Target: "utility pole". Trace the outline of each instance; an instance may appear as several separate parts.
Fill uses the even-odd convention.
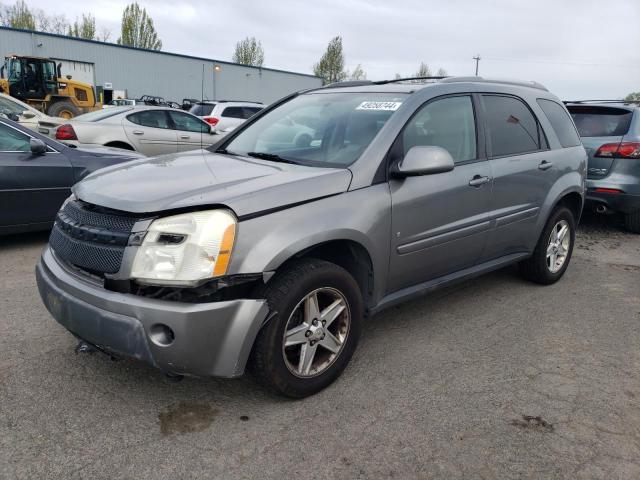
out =
[[[472,58],[476,61],[475,72],[475,76],[478,76],[479,60],[480,62],[481,58],[479,54]]]

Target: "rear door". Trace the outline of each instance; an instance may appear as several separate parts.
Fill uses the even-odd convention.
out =
[[[0,206],[0,227],[53,222],[56,213],[65,199],[70,193],[70,188],[73,183],[72,165],[66,156],[51,149],[43,155],[35,155],[30,152],[30,136],[4,122],[0,122]]]
[[[491,167],[484,154],[483,136],[477,127],[474,105],[471,95],[455,95],[436,98],[420,108],[408,123],[392,148],[401,150],[394,157],[403,158],[412,146],[439,146],[446,149],[453,157],[455,164],[453,171],[437,174],[390,180],[392,203],[392,225],[389,293],[473,266],[478,261],[485,245],[490,226],[489,215],[492,186]]]
[[[575,123],[588,156],[588,178],[596,180],[606,178],[613,169],[615,160],[612,156],[606,156],[606,153],[596,156],[601,146],[609,144],[618,144],[622,141],[624,136],[629,130],[633,114],[630,110],[622,108],[603,106],[577,105],[571,105],[567,107]]]
[[[560,166],[553,163],[552,152],[548,149],[547,141],[537,118],[525,101],[516,96],[499,94],[481,94],[485,122],[487,149],[494,178],[494,187],[491,207],[492,231],[483,256],[483,262],[513,253],[527,252],[532,242],[531,234],[535,227],[540,210],[548,192],[560,173]]]
[[[122,124],[128,139],[133,145],[136,151],[148,156],[152,156],[178,152],[178,143],[177,132],[172,129],[171,122],[165,109],[150,109],[132,113],[128,115],[123,119]]]
[[[213,143],[213,136],[209,134],[211,128],[207,123],[194,116],[183,112],[177,111],[168,111],[172,124],[172,128],[176,130],[178,141],[178,151],[185,151],[203,148],[206,148]]]

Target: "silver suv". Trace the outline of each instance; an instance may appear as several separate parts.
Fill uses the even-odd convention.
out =
[[[212,129],[220,133],[225,133],[231,131],[264,108],[263,103],[242,101],[219,100],[217,101],[204,101],[195,103],[190,109],[189,112],[201,118],[206,122],[211,125]]]
[[[265,384],[285,396],[302,397],[315,393],[337,378],[350,360],[369,315],[440,287],[518,262],[525,279],[550,285],[562,277],[571,259],[576,225],[583,206],[587,157],[570,116],[560,101],[539,84],[492,81],[472,76],[420,84],[391,81],[338,84],[294,94],[265,109],[210,149],[137,161],[100,170],[76,185],[60,212],[36,272],[41,297],[54,318],[81,340],[81,349],[100,349],[112,355],[142,359],[172,376],[188,375],[234,377],[242,374],[247,364]]]

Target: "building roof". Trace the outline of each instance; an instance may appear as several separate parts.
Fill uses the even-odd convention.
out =
[[[137,51],[183,58],[204,61],[226,65],[232,65],[259,70],[270,71],[315,78],[320,78],[315,75],[272,68],[251,66],[228,61],[176,53],[159,50],[155,50],[145,49],[113,43],[86,39],[65,35],[39,31],[13,28],[11,27],[0,26],[0,32],[3,30],[53,37],[68,40],[124,49],[128,49]]]

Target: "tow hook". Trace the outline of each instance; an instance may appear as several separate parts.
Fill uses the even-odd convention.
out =
[[[171,373],[165,372],[165,376],[169,382],[176,383],[181,382],[184,378],[184,376],[182,375]]]
[[[76,346],[74,350],[75,354],[84,353],[92,354],[96,352],[97,350],[94,346],[82,340],[80,340]]]

